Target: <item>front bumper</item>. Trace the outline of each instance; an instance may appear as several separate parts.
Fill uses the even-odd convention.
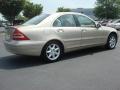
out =
[[[14,54],[23,55],[36,56],[40,56],[42,49],[45,43],[44,41],[9,41],[11,42],[7,41],[4,41],[4,44],[8,52],[10,52]]]

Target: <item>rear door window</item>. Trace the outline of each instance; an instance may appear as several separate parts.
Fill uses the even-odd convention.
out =
[[[73,15],[64,15],[55,20],[54,24],[52,25],[55,27],[76,27],[76,25]]]

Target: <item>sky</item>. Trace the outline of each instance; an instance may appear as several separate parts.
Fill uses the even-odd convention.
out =
[[[94,8],[96,0],[30,0],[34,3],[39,4],[40,3],[44,6],[43,11],[45,13],[51,13],[56,12],[57,8],[59,7],[72,8]]]
[[[42,4],[44,8],[43,9],[43,13],[52,13],[56,12],[57,8],[59,7],[72,8],[72,9],[77,8],[94,8],[96,0],[31,0],[33,3],[38,4]],[[0,14],[0,19],[3,19],[1,16]]]

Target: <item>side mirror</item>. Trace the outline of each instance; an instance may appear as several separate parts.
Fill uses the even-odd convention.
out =
[[[100,28],[101,26],[100,22],[99,24],[98,22],[96,25],[96,28]]]

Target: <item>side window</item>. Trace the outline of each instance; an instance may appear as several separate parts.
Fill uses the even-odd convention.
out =
[[[61,27],[62,25],[60,20],[58,19],[56,19],[56,20],[53,25],[53,26],[57,27]]]
[[[53,26],[56,27],[76,27],[75,21],[73,15],[64,15],[60,17],[54,22]]]
[[[84,16],[80,15],[76,15],[77,18],[79,22],[81,27],[95,27],[95,22],[94,22],[88,18]]]

